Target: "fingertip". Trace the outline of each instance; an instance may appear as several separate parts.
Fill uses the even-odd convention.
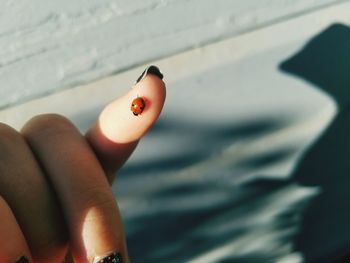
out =
[[[165,84],[162,80],[163,76],[157,67],[151,66],[146,69],[137,80],[135,85],[123,96],[112,102],[104,108],[95,124],[89,130],[85,136],[90,145],[98,158],[110,182],[114,179],[115,173],[126,161],[136,147],[139,140],[150,128],[158,118],[164,105],[166,94],[166,89]],[[146,103],[143,111],[137,116],[134,115],[131,107],[134,100],[139,97]]]
[[[165,84],[159,76],[152,74],[148,74],[140,80],[128,93],[109,104],[102,112],[98,120],[99,129],[106,138],[112,142],[125,144],[139,140],[148,130],[158,118],[164,105],[166,94]],[[132,112],[131,105],[136,98],[141,98],[144,102],[145,106],[141,113],[136,115]]]

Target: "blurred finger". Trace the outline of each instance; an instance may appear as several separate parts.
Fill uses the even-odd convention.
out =
[[[67,246],[67,234],[63,219],[56,200],[47,181],[27,144],[21,134],[9,126],[0,123],[0,193],[10,206],[15,216],[30,247],[33,259],[38,263],[52,263],[61,262],[66,252]]]
[[[50,179],[59,199],[69,229],[70,241],[74,262],[84,263],[91,262],[95,259],[102,260],[106,257],[120,261],[100,261],[109,262],[127,262],[127,251],[122,224],[116,202],[104,173],[97,159],[85,139],[71,122],[64,117],[52,114],[46,114],[34,118],[24,127],[22,131],[33,151],[41,163]]]
[[[164,104],[166,92],[164,83],[162,80],[163,76],[160,72],[158,68],[154,66],[150,66],[144,71],[138,79],[136,84],[128,93],[114,101],[105,107],[94,126],[87,132],[86,137],[98,158],[107,175],[109,181],[112,181],[115,173],[129,157],[135,148],[139,140],[149,129],[157,119],[160,114]],[[144,108],[141,113],[135,116],[133,111],[140,112],[137,103],[134,105],[134,109],[130,109],[135,98],[140,98],[144,103]]]
[[[0,245],[0,256],[1,262],[18,263],[26,263],[33,262],[31,258],[28,246],[21,230],[10,208],[4,199],[0,196]]]

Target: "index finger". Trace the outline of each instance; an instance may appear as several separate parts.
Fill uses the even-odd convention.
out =
[[[165,85],[163,81],[163,75],[156,66],[150,66],[145,70],[137,80],[136,84],[128,93],[107,105],[102,112],[96,122],[90,129],[85,136],[100,162],[108,178],[109,182],[113,181],[115,172],[121,167],[131,154],[135,148],[139,140],[149,129],[157,119],[160,114],[164,104],[166,94]],[[144,104],[144,109],[140,111],[133,113],[131,106],[136,98],[141,98]],[[136,105],[136,110],[140,110],[137,107],[141,105]]]

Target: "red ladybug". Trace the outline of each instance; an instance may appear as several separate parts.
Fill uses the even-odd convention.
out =
[[[132,101],[131,108],[132,113],[136,116],[137,116],[142,113],[145,107],[145,102],[142,97],[138,97],[136,98]]]

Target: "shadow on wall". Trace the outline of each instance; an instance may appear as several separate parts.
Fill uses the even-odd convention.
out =
[[[129,175],[138,176],[144,170],[151,170],[155,172],[160,172],[166,176],[177,177],[177,184],[172,184],[163,189],[159,189],[150,196],[145,196],[149,202],[160,203],[155,212],[146,213],[127,222],[129,251],[134,262],[165,262],[169,263],[182,262],[187,262],[192,258],[229,243],[233,239],[239,240],[242,235],[249,235],[251,226],[256,226],[255,222],[243,225],[236,222],[247,222],[252,218],[256,219],[255,211],[265,210],[270,204],[270,199],[266,193],[267,188],[271,194],[286,186],[284,182],[269,185],[265,187],[252,187],[243,190],[237,187],[217,185],[220,177],[212,176],[213,171],[200,171],[203,175],[210,174],[206,179],[195,180],[183,179],[180,174],[170,174],[173,168],[185,167],[189,164],[184,162],[180,156],[168,161],[162,160],[147,165],[132,166],[123,171]],[[210,149],[218,145],[228,145],[238,138],[254,138],[268,134],[282,125],[275,120],[261,120],[249,125],[222,127],[210,127],[206,128],[193,126],[188,124],[172,122],[157,124],[153,132],[160,132],[164,129],[176,130],[171,125],[182,127],[187,135],[191,130],[198,136],[192,147],[197,149],[203,145],[203,141],[208,142],[205,146]],[[285,149],[284,151],[272,152],[267,156],[250,158],[250,164],[242,163],[257,169],[283,158],[290,153],[293,149]],[[256,262],[257,258],[263,262],[272,262],[269,255],[253,255],[237,255],[231,256],[228,262]],[[195,163],[210,158],[207,156],[198,156],[186,154],[187,162]],[[260,226],[264,231],[269,232],[268,227]],[[223,174],[223,170],[215,172]],[[250,240],[256,237],[249,236]],[[234,222],[227,226],[229,222]],[[201,133],[198,129],[202,128]]]
[[[124,176],[142,176],[146,171],[159,172],[168,174],[175,170],[179,170],[209,158],[215,151],[218,152],[224,147],[231,144],[235,140],[259,136],[273,131],[279,128],[283,125],[278,119],[261,119],[251,123],[236,125],[227,124],[223,126],[214,125],[210,127],[190,123],[182,122],[178,120],[160,120],[153,126],[151,131],[155,136],[163,134],[179,134],[189,139],[186,145],[182,145],[183,149],[171,156],[163,156],[143,163],[129,164],[122,170]]]
[[[310,204],[303,214],[301,229],[295,240],[295,250],[303,253],[306,262],[330,262],[339,256],[347,254],[350,250],[350,114],[350,28],[340,24],[334,24],[309,41],[303,49],[295,55],[281,64],[279,68],[283,71],[301,78],[313,84],[324,91],[336,101],[338,108],[338,113],[328,128],[318,140],[306,153],[300,161],[292,175],[291,180],[305,186],[317,186],[321,187],[321,192]],[[350,262],[345,259],[338,262]]]
[[[178,183],[144,197],[150,202],[154,202],[153,210],[135,217],[127,222],[129,250],[134,262],[186,262],[194,258],[193,262],[214,262],[207,258],[209,252],[226,254],[220,262],[240,263],[263,262],[275,262],[278,257],[290,253],[289,243],[294,237],[294,250],[302,253],[306,262],[329,262],[350,251],[350,160],[350,109],[348,105],[350,101],[350,29],[343,25],[337,24],[328,28],[315,37],[298,53],[281,64],[280,69],[284,72],[306,80],[330,95],[338,104],[339,112],[326,131],[308,150],[298,163],[289,180],[271,180],[265,179],[257,180],[246,185],[230,184],[222,180],[223,167],[206,167],[199,170],[201,176],[199,180],[191,180],[191,176],[185,179],[179,175],[169,174]],[[224,145],[240,137],[249,135],[247,139],[257,138],[278,128],[281,124],[270,120],[247,127],[225,127],[221,129],[204,127],[197,131],[195,126],[189,124],[184,130],[184,134],[194,131],[202,136],[190,146],[197,149],[205,142],[215,141],[215,137],[223,140],[215,143]],[[157,162],[140,167],[131,167],[124,171],[137,176],[145,169],[158,169],[166,175],[169,168],[180,163],[185,167],[189,158],[195,163],[202,159],[206,160],[208,156],[195,156],[190,153],[183,159],[174,158],[167,161],[165,166]],[[286,149],[257,160],[255,154],[246,165],[259,171],[267,164],[278,162],[294,150]],[[321,189],[320,194],[311,201],[303,196],[297,200],[294,193],[300,190],[299,186],[315,186]],[[161,132],[172,123],[164,123],[156,126],[153,132]],[[231,167],[226,167],[228,175],[233,179],[233,168],[237,168],[237,163],[233,163]],[[294,226],[298,225],[301,216],[301,229],[296,235]],[[232,159],[236,156],[223,156]]]

